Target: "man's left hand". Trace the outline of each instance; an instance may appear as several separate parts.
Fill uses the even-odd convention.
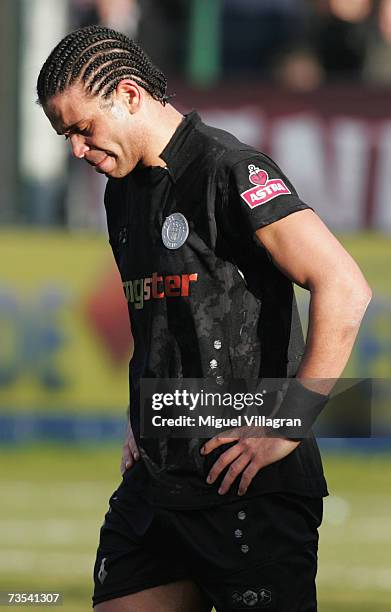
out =
[[[201,454],[206,455],[221,445],[237,440],[237,444],[233,445],[219,457],[212,467],[207,478],[208,484],[212,484],[226,467],[231,465],[227,471],[218,491],[221,495],[225,494],[239,475],[242,474],[238,491],[238,495],[244,495],[255,475],[264,467],[286,457],[298,446],[300,442],[276,437],[259,437],[259,428],[242,427],[224,432],[212,438],[201,449]]]

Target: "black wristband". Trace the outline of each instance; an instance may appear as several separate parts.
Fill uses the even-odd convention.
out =
[[[291,379],[287,390],[280,406],[273,418],[288,419],[293,421],[293,426],[283,422],[281,427],[275,430],[275,435],[280,436],[287,437],[293,440],[305,438],[312,426],[329,400],[329,396],[318,393],[304,386],[296,378]],[[300,424],[295,423],[294,419],[300,419]]]

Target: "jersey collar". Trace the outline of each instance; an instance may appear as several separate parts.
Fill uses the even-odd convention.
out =
[[[177,128],[172,137],[160,156],[167,163],[167,170],[175,183],[199,154],[199,148],[196,141],[195,134],[195,128],[202,120],[195,110],[185,115],[184,118]]]

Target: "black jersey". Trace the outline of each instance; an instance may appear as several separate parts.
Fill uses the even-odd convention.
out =
[[[308,207],[299,198],[292,184],[271,159],[226,132],[205,125],[193,111],[185,117],[161,155],[167,167],[137,168],[122,179],[109,179],[105,196],[110,241],[121,276],[128,304],[134,343],[134,353],[130,363],[130,420],[144,460],[153,499],[162,505],[193,506],[223,502],[237,496],[237,483],[224,497],[217,494],[219,479],[215,485],[206,485],[206,477],[212,464],[226,447],[221,447],[205,458],[200,455],[201,440],[140,440],[139,388],[141,378],[214,378],[222,382],[234,378],[277,378],[295,375],[305,348],[292,284],[273,264],[267,252],[254,237],[255,230]],[[261,470],[250,485],[247,496],[269,491],[289,491],[312,496],[327,495],[320,458],[315,439],[305,439],[294,452],[284,459]],[[189,232],[183,243],[170,245],[164,226],[179,213],[185,218]]]

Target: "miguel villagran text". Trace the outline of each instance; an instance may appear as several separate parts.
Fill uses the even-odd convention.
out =
[[[152,418],[152,425],[155,427],[178,427],[182,428],[189,427],[211,427],[217,429],[227,429],[235,427],[241,427],[245,426],[256,427],[264,427],[276,429],[283,427],[301,427],[301,419],[297,418],[293,419],[287,418],[274,418],[254,415],[250,416],[244,415],[240,415],[230,418],[222,418],[211,415],[198,415],[198,417],[193,417],[181,415],[173,418],[162,417],[161,415],[154,415]]]

